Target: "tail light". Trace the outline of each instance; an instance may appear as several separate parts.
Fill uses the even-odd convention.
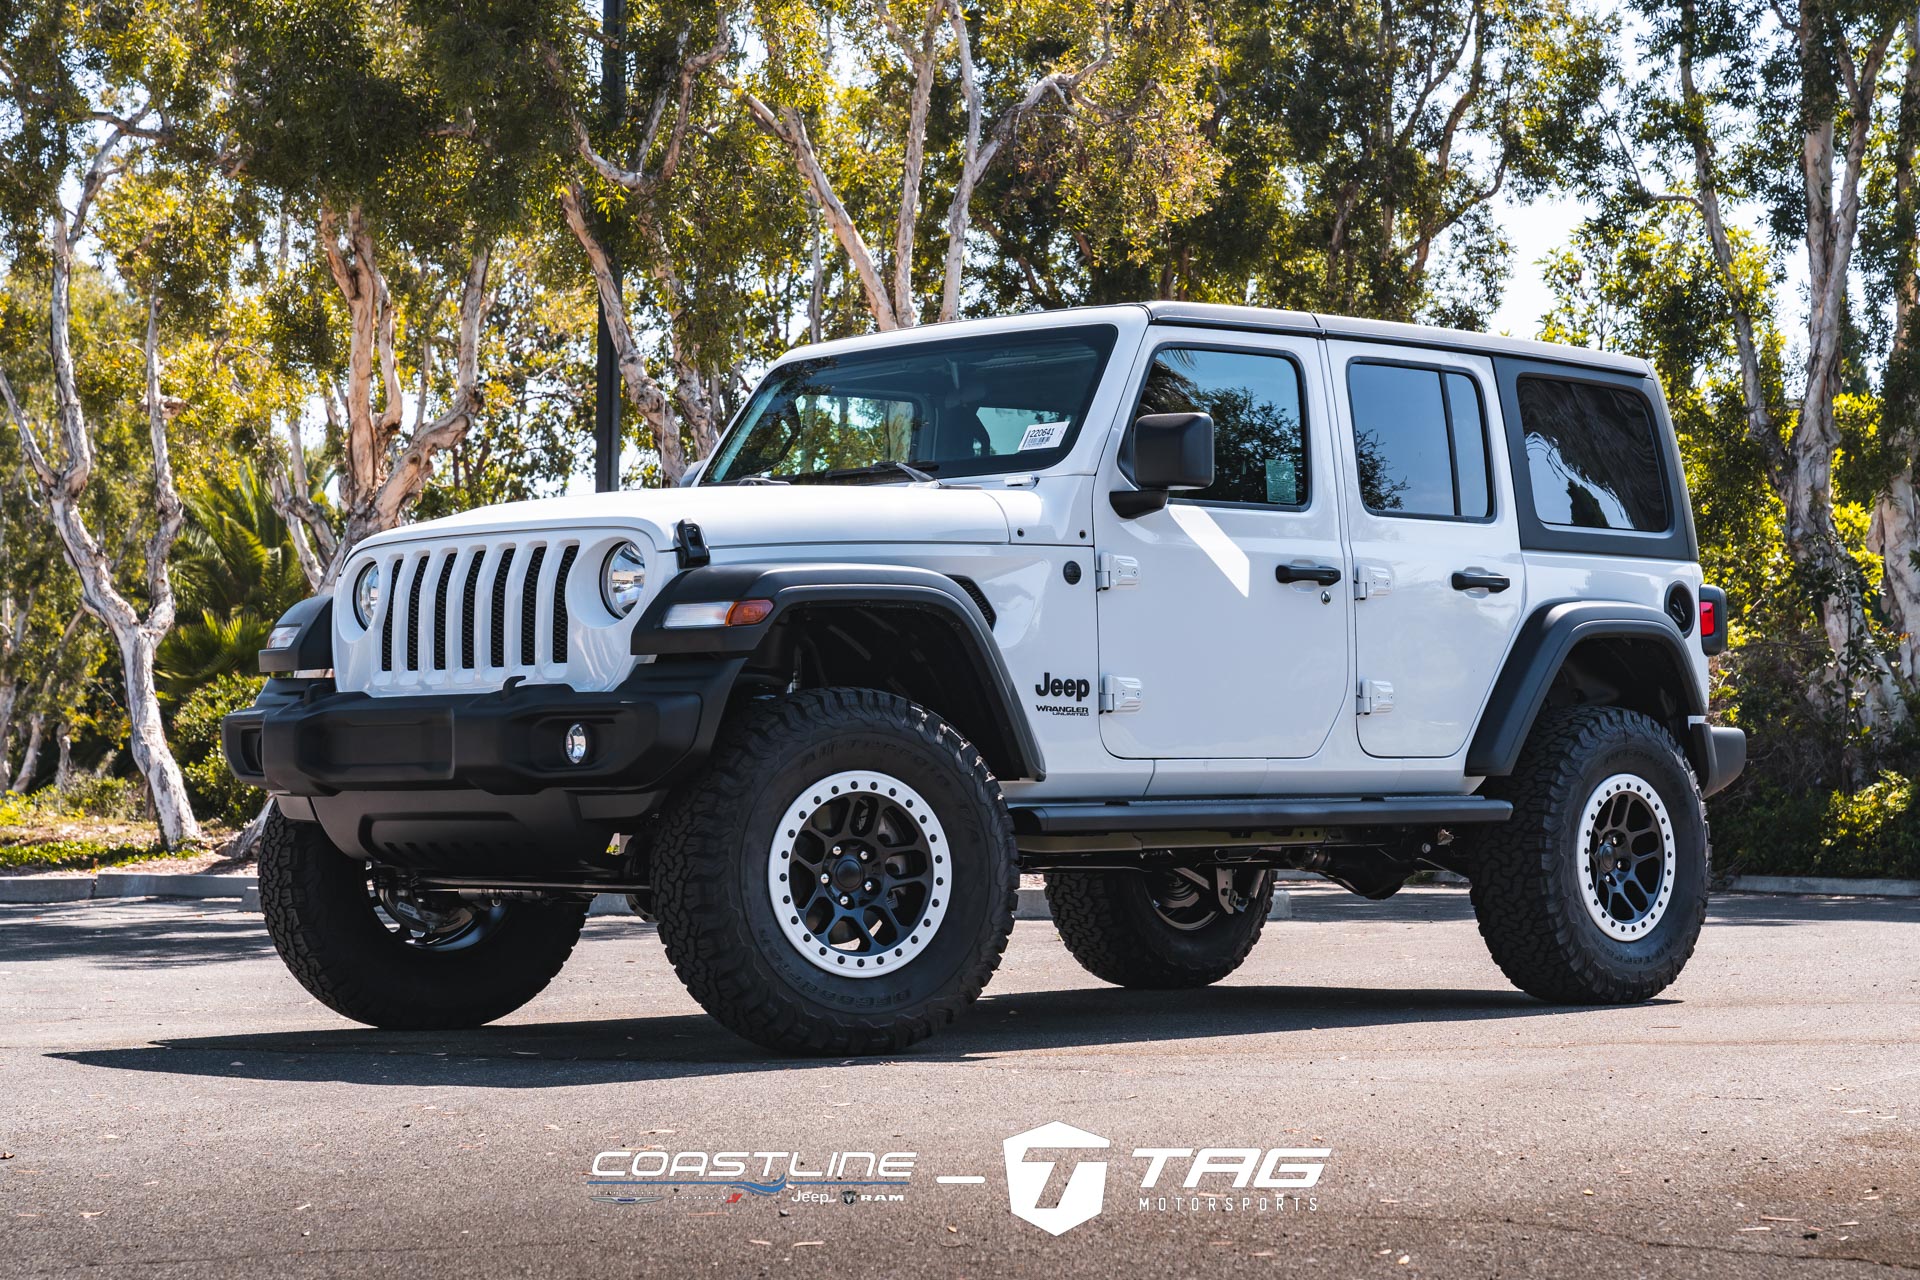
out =
[[[1715,586],[1703,586],[1700,591],[1699,606],[1699,631],[1703,650],[1709,657],[1724,652],[1727,647],[1727,628],[1728,618],[1727,599],[1724,591]]]

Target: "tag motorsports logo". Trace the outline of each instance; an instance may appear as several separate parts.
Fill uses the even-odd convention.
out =
[[[1317,1198],[1307,1193],[1317,1186],[1331,1152],[1329,1148],[1190,1147],[1136,1147],[1122,1157],[1106,1137],[1054,1121],[1004,1140],[1003,1147],[1009,1207],[1015,1216],[1057,1237],[1099,1215],[1106,1206],[1110,1169],[1118,1163],[1129,1178],[1138,1172],[1135,1211],[1226,1212],[1317,1211]],[[818,1164],[792,1151],[636,1151],[623,1149],[598,1152],[586,1182],[596,1201],[623,1205],[715,1201],[727,1206],[775,1198],[798,1204],[899,1204],[916,1175],[917,1152],[831,1152]],[[978,1174],[941,1174],[932,1180],[943,1186],[979,1186],[989,1180]],[[1048,1153],[1076,1155],[1073,1159],[1048,1158]]]
[[[1176,1179],[1173,1191],[1137,1196],[1137,1209],[1183,1210],[1266,1211],[1275,1208],[1317,1210],[1317,1199],[1297,1194],[1317,1186],[1331,1148],[1221,1148],[1141,1147],[1132,1149],[1131,1159],[1146,1162],[1138,1190],[1150,1193],[1158,1191],[1169,1167],[1185,1161],[1185,1177]],[[1098,1215],[1104,1206],[1110,1160],[1089,1159],[1074,1161],[1053,1204],[1042,1205],[1057,1166],[1054,1160],[1029,1158],[1036,1150],[1103,1151],[1111,1147],[1108,1139],[1061,1122],[1053,1122],[1009,1138],[1003,1143],[1010,1209],[1017,1216],[1056,1237]],[[1224,1175],[1232,1176],[1230,1195],[1203,1180]]]

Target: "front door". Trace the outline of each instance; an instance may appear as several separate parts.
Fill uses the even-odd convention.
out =
[[[1503,434],[1490,428],[1498,411],[1489,362],[1476,357],[1433,351],[1398,351],[1370,344],[1329,343],[1328,354],[1345,403],[1349,520],[1355,587],[1356,674],[1360,745],[1370,756],[1446,758],[1464,748],[1524,612],[1525,574],[1505,466]]]
[[[1344,564],[1325,388],[1317,343],[1310,339],[1164,329],[1128,420],[1145,413],[1208,412],[1215,423],[1215,480],[1208,490],[1175,495],[1166,509],[1130,519],[1120,517],[1100,493],[1095,506],[1100,590],[1098,600],[1103,742],[1114,755],[1130,758],[1240,759],[1301,758],[1315,754],[1351,703],[1348,621],[1351,602]]]

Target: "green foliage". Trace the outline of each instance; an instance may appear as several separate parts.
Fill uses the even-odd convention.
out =
[[[1717,871],[1722,874],[1767,874],[1920,879],[1920,810],[1914,806],[1914,779],[1888,771],[1859,790],[1813,793],[1769,783],[1746,787],[1728,803],[1717,803],[1714,818]]]
[[[265,681],[250,675],[227,674],[204,683],[187,698],[175,718],[173,737],[197,812],[237,828],[250,820],[267,798],[262,790],[241,783],[233,777],[220,744],[220,718],[251,704]]]

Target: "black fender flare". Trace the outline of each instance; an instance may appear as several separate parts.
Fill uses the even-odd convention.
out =
[[[1464,771],[1469,775],[1503,777],[1511,774],[1553,682],[1577,644],[1606,637],[1655,642],[1669,651],[1682,685],[1685,713],[1690,717],[1706,715],[1705,691],[1699,687],[1685,639],[1670,618],[1658,609],[1623,602],[1574,601],[1549,602],[1536,608],[1521,625],[1468,748]],[[1682,744],[1692,754],[1691,741]]]
[[[333,597],[330,593],[306,598],[292,605],[275,624],[274,631],[291,626],[298,629],[291,645],[258,650],[258,667],[261,674],[286,676],[298,671],[326,670],[333,667],[332,636]]]
[[[989,697],[986,710],[1011,755],[1013,771],[1003,771],[1003,778],[1044,779],[1046,764],[988,621],[974,597],[954,578],[925,568],[851,563],[768,564],[734,563],[694,568],[674,578],[648,606],[632,634],[631,651],[636,655],[706,654],[744,656],[756,651],[771,630],[797,609],[823,604],[856,604],[863,607],[910,610],[930,615],[953,630]],[[668,614],[676,605],[729,602],[767,599],[774,606],[764,619],[752,624],[675,629],[664,626]]]

